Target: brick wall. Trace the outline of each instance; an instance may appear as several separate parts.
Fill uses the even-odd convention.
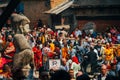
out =
[[[48,9],[50,8],[45,6],[45,1],[41,1],[37,0],[33,1],[35,0],[25,0],[27,1],[23,1],[24,5],[24,12],[26,16],[30,19],[31,23],[30,25],[32,26],[36,23],[38,19],[41,19],[45,25],[46,24],[48,23],[48,15],[43,13],[45,12],[44,11],[50,10]]]

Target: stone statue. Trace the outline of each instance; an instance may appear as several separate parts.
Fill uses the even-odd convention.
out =
[[[29,32],[30,30],[29,25],[30,21],[26,16],[18,14],[12,14],[11,19],[13,26],[13,30],[15,30],[14,41],[13,39],[14,46],[15,44],[16,51],[14,55],[13,62],[13,70],[12,68],[13,72],[12,70],[13,74],[13,80],[22,80],[28,77],[30,69],[33,68],[34,68],[34,54],[28,42],[27,41],[27,40],[24,35],[24,34]]]
[[[20,78],[18,79],[25,77],[27,77],[29,74],[29,70],[30,72],[31,66],[30,65],[34,66],[34,53],[32,51],[30,46],[29,45],[29,44],[23,34],[16,34],[14,37],[14,42],[16,49],[16,53],[14,54],[13,63],[13,74],[14,80],[19,80],[16,78]]]
[[[13,29],[14,31],[15,29],[15,33],[25,34],[26,33],[30,31],[30,26],[29,28],[30,21],[27,17],[22,14],[21,15],[19,14],[13,14],[12,13],[11,18]]]

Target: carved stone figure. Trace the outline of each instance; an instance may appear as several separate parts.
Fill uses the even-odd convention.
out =
[[[33,57],[34,59],[34,54],[31,49],[31,48],[28,43],[26,39],[23,34],[16,34],[14,37],[14,44],[16,48],[16,52],[13,59],[13,74],[14,80],[18,80],[18,78],[21,79],[19,78],[27,77],[29,74],[29,70],[30,72],[31,66],[29,65],[33,65],[34,67],[34,63],[33,59],[34,61]]]
[[[27,78],[29,74],[30,69],[33,68],[34,68],[34,54],[28,42],[27,41],[27,40],[24,35],[24,34],[29,32],[30,30],[29,25],[30,21],[26,16],[18,14],[12,14],[11,19],[13,25],[11,26],[13,26],[13,30],[15,30],[14,41],[13,40],[16,49],[16,53],[14,54],[13,63],[13,72],[12,70],[13,74],[13,80],[22,80]]]
[[[15,30],[15,33],[22,33],[22,34],[26,33],[30,31],[30,29],[29,25],[30,21],[27,17],[22,14],[21,15],[19,14],[12,14],[11,16],[11,20],[13,25],[11,26],[13,26],[13,30]]]

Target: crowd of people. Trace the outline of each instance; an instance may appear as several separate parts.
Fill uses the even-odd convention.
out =
[[[92,79],[97,80],[120,80],[120,31],[119,27],[110,27],[103,33],[98,33],[94,30],[84,30],[80,30],[78,26],[71,34],[68,34],[68,29],[67,31],[64,27],[62,30],[53,30],[47,26],[42,26],[35,27],[28,33],[24,34],[27,40],[30,45],[32,50],[34,53],[34,65],[35,63],[34,69],[30,74],[26,79],[31,80],[88,80]],[[13,43],[14,39],[14,30],[10,27],[4,27],[1,29],[0,36],[0,45],[1,43],[0,50],[0,79],[7,79],[12,80],[12,64],[14,55],[17,50]],[[49,64],[49,60],[52,59],[58,59],[61,61],[61,65],[59,67],[55,67],[50,69]]]

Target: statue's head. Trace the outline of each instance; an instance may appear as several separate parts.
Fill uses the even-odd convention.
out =
[[[13,24],[13,28],[15,31],[15,33],[19,33],[22,34],[30,32],[30,27],[29,26],[30,20],[25,16],[21,14],[12,14],[11,19],[11,20]]]

